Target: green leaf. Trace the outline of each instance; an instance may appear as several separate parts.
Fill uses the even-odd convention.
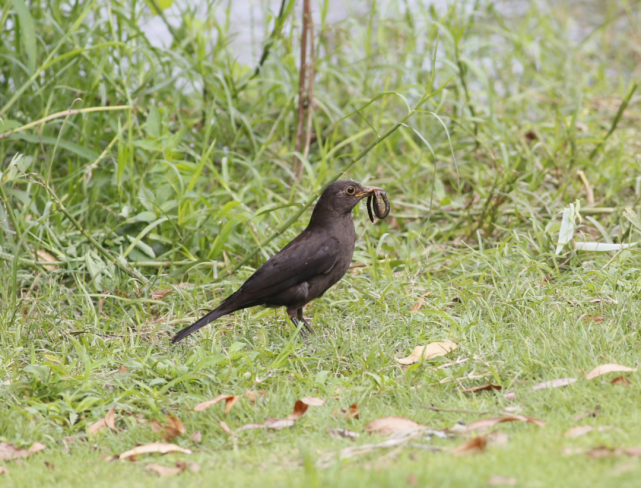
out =
[[[154,15],[157,15],[157,7],[161,10],[165,10],[173,5],[173,0],[155,0],[155,2],[154,1],[150,0],[145,0]]]
[[[157,107],[153,104],[150,108],[147,118],[146,125],[147,136],[153,139],[157,139],[160,135],[161,131],[161,125],[160,114]]]
[[[49,136],[44,136],[40,137],[36,135],[22,133],[18,133],[9,137],[9,139],[20,139],[30,143],[39,144],[42,142],[43,144],[52,145],[58,144],[58,146],[88,160],[93,161],[99,157],[98,153],[90,149],[63,139],[57,140],[57,138]]]
[[[21,40],[26,52],[28,60],[27,64],[31,74],[35,73],[36,69],[37,55],[37,48],[35,32],[33,19],[24,0],[12,0],[13,5],[19,19],[21,31]]]
[[[214,241],[212,248],[209,254],[209,259],[217,258],[222,252],[223,248],[235,226],[239,224],[242,221],[236,217],[232,217],[223,227],[219,234]]]
[[[8,119],[1,119],[0,117],[0,133],[2,133],[10,131],[14,129],[23,125],[23,124],[20,123],[14,120]]]

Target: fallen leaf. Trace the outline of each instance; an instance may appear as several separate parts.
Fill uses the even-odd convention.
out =
[[[190,461],[176,461],[176,466],[184,470],[188,468],[193,472],[198,473],[201,469],[200,465],[194,462]]]
[[[612,385],[613,384],[627,387],[632,384],[631,380],[626,376],[618,376],[611,380]]]
[[[471,439],[460,445],[451,451],[454,455],[474,454],[481,452],[485,450],[487,445],[487,441],[486,437],[482,436],[478,436]]]
[[[194,406],[194,411],[203,411],[207,409],[213,405],[225,400],[225,414],[227,414],[239,399],[239,396],[221,394],[211,400],[199,403],[195,408]]]
[[[586,375],[586,379],[590,380],[602,375],[613,372],[635,372],[637,368],[632,368],[616,364],[605,364],[596,367]]]
[[[200,430],[199,430],[197,431],[196,431],[190,435],[190,440],[195,443],[199,443],[202,442],[202,434]]]
[[[257,402],[258,398],[263,397],[265,392],[263,390],[255,391],[250,390],[246,390],[244,394],[249,401],[255,403]]]
[[[143,454],[156,453],[165,454],[174,452],[178,452],[191,455],[192,451],[174,444],[156,442],[149,444],[138,446],[133,449],[126,451],[119,455],[119,459],[127,459],[134,456]]]
[[[422,307],[425,299],[427,296],[431,294],[431,292],[426,292],[418,298],[417,302],[414,304],[411,310],[412,313],[418,312]]]
[[[346,429],[338,428],[334,428],[327,426],[327,430],[330,436],[335,439],[344,438],[354,439],[360,436],[360,434]]]
[[[374,420],[368,423],[365,428],[365,431],[371,434],[389,435],[402,430],[414,429],[412,430],[421,429],[425,427],[407,418],[391,416],[392,417],[385,417]]]
[[[589,457],[593,459],[598,459],[615,455],[615,449],[603,446],[599,446],[591,449],[584,453]]]
[[[510,414],[516,414],[520,413],[523,409],[523,407],[519,405],[513,405],[505,408],[504,411]]]
[[[488,481],[488,485],[493,486],[513,486],[517,484],[517,479],[512,477],[507,477],[499,475],[493,475]]]
[[[179,474],[184,471],[185,468],[179,467],[169,467],[151,463],[145,466],[145,469],[155,472],[162,477],[170,476],[174,476]]]
[[[128,372],[128,370],[125,366],[121,364],[119,368],[119,371],[117,371],[121,374]]]
[[[623,454],[634,457],[641,457],[641,447],[631,447],[633,448],[629,448],[623,449],[621,450]]]
[[[87,428],[87,433],[92,435],[107,427],[115,431],[116,430],[115,423],[115,405],[107,413],[105,417],[99,420],[91,425]]]
[[[18,448],[9,443],[2,442],[0,445],[0,460],[8,460],[26,457],[29,455],[28,451]]]
[[[238,431],[261,429],[266,428],[266,424],[264,423],[250,423],[252,424],[247,424],[236,430]]]
[[[534,391],[551,388],[555,388],[567,386],[577,381],[577,378],[560,378],[540,383],[532,387],[533,392]]]
[[[506,422],[517,421],[521,421],[525,422],[532,423],[539,426],[545,426],[545,422],[540,420],[529,417],[522,415],[513,415],[511,416],[502,417],[483,419],[479,420],[471,423],[466,426],[466,431],[469,432],[479,430],[484,430],[492,427],[497,424]]]
[[[503,395],[504,399],[508,401],[512,401],[516,399],[516,395],[514,391],[512,390],[510,390]]]
[[[323,399],[322,399],[314,397],[305,397],[300,400],[300,401],[309,406],[321,406],[325,404],[327,402]]]
[[[279,430],[293,426],[296,420],[290,419],[283,419],[267,418],[265,422],[265,427],[272,430]]]
[[[40,260],[47,262],[57,262],[58,260],[51,254],[47,251],[40,249],[39,248],[36,252]],[[54,271],[58,269],[58,265],[50,264],[48,265],[43,265],[43,268],[48,271]]]
[[[509,439],[508,435],[502,432],[494,432],[487,436],[488,443],[494,446],[502,446],[507,445]]]
[[[300,418],[304,415],[308,408],[307,404],[300,400],[298,400],[295,404],[293,412],[287,418],[288,420],[292,420],[294,421]]]
[[[225,422],[221,420],[219,423],[220,426],[222,430],[226,433],[230,435],[234,433],[233,432],[226,422]]]
[[[409,365],[417,363],[422,360],[426,361],[440,356],[444,356],[451,351],[456,349],[457,345],[451,341],[448,340],[444,341],[431,343],[425,346],[419,346],[414,349],[410,355],[404,358],[393,358],[399,363],[403,365]]]
[[[168,441],[180,435],[184,434],[186,430],[183,423],[179,418],[172,416],[167,416],[165,426],[157,420],[153,419],[149,422],[151,430],[158,433],[162,435],[165,441]]]
[[[567,437],[573,438],[581,436],[586,434],[594,430],[594,426],[589,426],[585,425],[587,426],[577,426],[570,429],[565,432],[564,436]]]
[[[484,385],[483,385],[467,388],[463,390],[459,390],[463,393],[476,393],[480,392],[498,390],[502,390],[502,387],[500,385],[486,384]]]
[[[55,466],[51,463],[47,461],[44,461],[45,466],[52,472],[56,471],[55,470]]]
[[[349,406],[349,407],[344,413],[345,418],[349,420],[352,419],[359,419],[360,414],[360,410],[358,404],[355,403]]]
[[[151,294],[150,298],[153,300],[161,300],[174,289],[170,288],[167,289],[156,290]]]
[[[2,466],[0,466],[0,475],[5,475],[9,474],[9,472],[7,468]]]

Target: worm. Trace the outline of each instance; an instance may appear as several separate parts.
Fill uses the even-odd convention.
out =
[[[386,192],[382,191],[376,191],[368,197],[367,201],[367,205],[368,215],[372,224],[374,221],[374,215],[380,219],[384,219],[389,213],[391,208],[389,201],[387,197]]]

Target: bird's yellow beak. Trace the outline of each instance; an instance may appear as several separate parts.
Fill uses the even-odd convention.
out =
[[[363,198],[363,197],[371,195],[375,192],[378,191],[382,191],[382,189],[377,187],[362,187],[362,191],[356,194],[355,196],[359,198]]]

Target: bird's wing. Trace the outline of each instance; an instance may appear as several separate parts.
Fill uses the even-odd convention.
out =
[[[305,282],[315,276],[329,272],[335,264],[339,255],[339,241],[335,237],[310,234],[304,232],[269,260],[260,268],[242,285],[240,289],[226,300],[232,301],[236,304],[262,304],[265,299]]]

